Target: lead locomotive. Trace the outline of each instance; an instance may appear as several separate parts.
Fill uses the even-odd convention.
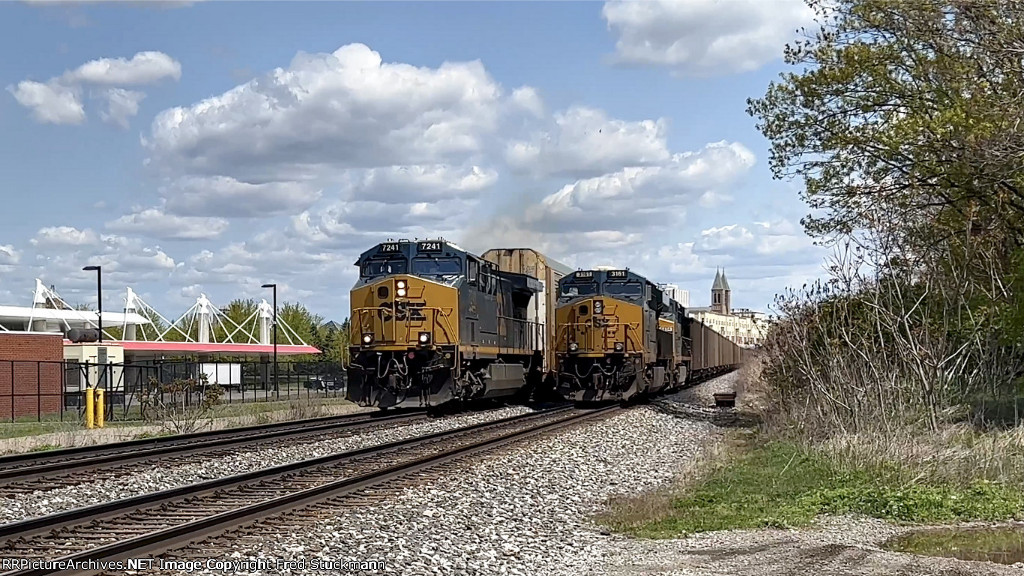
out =
[[[356,263],[361,274],[351,292],[351,364],[349,368],[349,398],[362,406],[393,407],[418,407],[528,394],[543,377],[544,323],[528,316],[543,289],[537,279],[526,275],[507,272],[447,241],[384,242],[363,253]]]

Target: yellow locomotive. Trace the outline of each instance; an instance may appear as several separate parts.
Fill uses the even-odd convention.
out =
[[[555,344],[558,368],[557,391],[563,398],[578,402],[601,401],[627,401],[638,395],[648,395],[679,387],[686,383],[690,360],[689,322],[681,305],[669,298],[652,282],[630,270],[599,269],[577,271],[562,278],[559,284],[556,318],[558,335]]]
[[[530,312],[536,309],[537,298],[542,298],[543,288],[535,277],[497,269],[496,265],[443,240],[405,241],[380,243],[359,256],[360,276],[351,292],[351,363],[348,370],[350,399],[361,405],[385,408],[436,406],[452,401],[466,401],[526,395],[543,378],[544,324]]]

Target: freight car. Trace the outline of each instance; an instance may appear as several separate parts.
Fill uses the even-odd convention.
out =
[[[691,359],[690,365],[691,375],[691,380],[698,381],[719,375],[730,371],[742,364],[745,359],[745,350],[714,330],[709,326],[692,318],[687,318],[686,332],[690,341]]]
[[[504,269],[445,240],[417,241],[400,240],[381,243],[363,253],[356,262],[361,274],[350,294],[352,321],[348,397],[361,406],[392,407],[433,407],[452,402],[468,402],[481,399],[526,398],[544,381],[548,291],[552,300],[556,286],[549,274],[547,286],[534,276]],[[533,268],[553,273],[564,268],[534,252]],[[513,252],[491,255],[494,260],[506,259],[505,268],[514,268],[512,261],[525,255]]]
[[[572,273],[572,269],[531,248],[498,248],[483,252],[482,258],[492,263],[504,272],[523,274],[538,279],[542,293],[541,297],[533,299],[529,317],[537,323],[539,330],[539,341],[543,351],[541,371],[543,375],[543,382],[540,390],[535,390],[535,398],[546,401],[554,394],[556,357],[553,343],[556,337],[556,311],[559,280]]]

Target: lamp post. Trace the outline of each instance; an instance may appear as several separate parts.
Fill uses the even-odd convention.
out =
[[[274,310],[273,323],[273,348],[274,376],[275,391],[279,394],[277,345],[278,341],[277,334],[278,323],[277,296],[277,287],[276,283],[262,285],[262,288],[273,288],[273,306]]]
[[[101,345],[103,341],[102,322],[102,277],[101,266],[84,266],[83,271],[97,271],[97,287],[98,309],[98,325],[99,331],[98,340]]]

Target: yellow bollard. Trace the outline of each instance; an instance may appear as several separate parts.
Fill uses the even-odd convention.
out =
[[[91,429],[94,428],[94,405],[93,388],[87,388],[84,390],[85,406],[85,424],[87,429]]]
[[[105,407],[104,396],[105,390],[97,388],[95,391],[95,423],[98,428],[104,428],[104,415]]]

